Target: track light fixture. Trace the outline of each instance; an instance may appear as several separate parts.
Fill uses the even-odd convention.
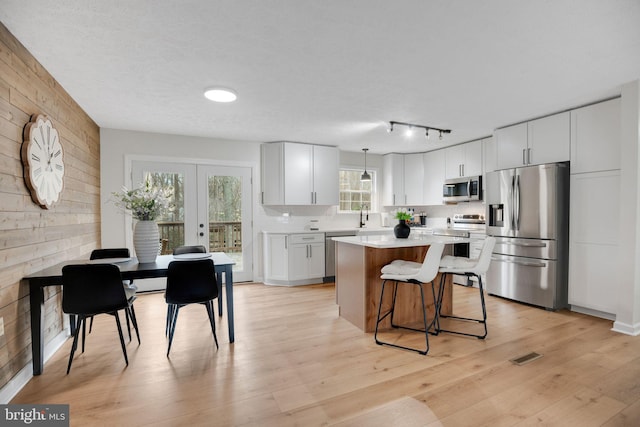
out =
[[[450,129],[442,129],[429,126],[407,123],[406,122],[390,121],[387,130],[388,132],[392,132],[394,130],[394,126],[399,125],[408,127],[406,135],[410,136],[413,132],[415,128],[425,129],[425,135],[426,139],[430,139],[430,131],[434,131],[439,132],[439,139],[442,140],[444,134],[452,133]]]
[[[364,171],[362,175],[361,176],[361,181],[370,181],[372,180],[371,176],[367,171],[366,161],[366,157],[367,151],[370,149],[366,148],[361,149],[364,153]]]

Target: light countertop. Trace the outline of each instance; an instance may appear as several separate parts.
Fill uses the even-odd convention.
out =
[[[369,235],[338,237],[332,239],[337,242],[345,243],[362,246],[377,248],[388,248],[411,247],[430,245],[436,243],[452,244],[461,243],[467,243],[473,240],[469,238],[439,236],[435,236],[427,234],[414,234],[405,239],[399,239],[392,235]]]
[[[317,230],[303,229],[291,229],[263,230],[262,233],[267,234],[297,234],[320,233],[349,232],[353,232],[358,235],[369,234],[385,234],[393,232],[393,227],[364,227],[360,228],[356,227],[350,228],[337,228],[328,227],[324,228],[321,228]],[[431,233],[434,229],[426,227],[410,227],[416,233]]]

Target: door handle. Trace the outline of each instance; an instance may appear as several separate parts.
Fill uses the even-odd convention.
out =
[[[531,162],[531,148],[528,148],[527,151],[527,164],[531,164],[532,160]]]
[[[528,164],[526,162],[526,149],[522,149],[522,164],[524,165]]]

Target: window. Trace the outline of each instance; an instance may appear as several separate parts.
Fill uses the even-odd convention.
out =
[[[360,180],[363,170],[351,169],[340,169],[339,174],[340,192],[339,211],[344,212],[359,212],[364,204],[369,210],[373,210],[375,199],[375,182],[376,176],[374,171],[367,171],[372,175],[372,180],[364,182]]]

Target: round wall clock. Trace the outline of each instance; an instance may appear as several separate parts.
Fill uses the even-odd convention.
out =
[[[25,182],[30,191],[33,201],[45,209],[51,208],[58,200],[63,188],[64,169],[63,152],[58,133],[47,116],[43,115],[34,115],[24,129],[21,155],[24,168],[24,176]]]

